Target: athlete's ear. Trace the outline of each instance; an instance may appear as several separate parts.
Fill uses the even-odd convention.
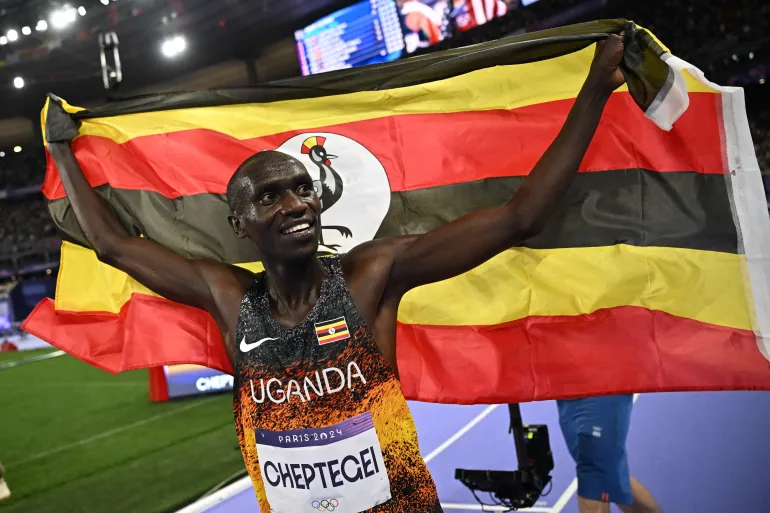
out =
[[[237,216],[233,214],[228,216],[228,221],[233,231],[238,238],[243,238],[247,237],[246,231],[245,231],[242,220]]]

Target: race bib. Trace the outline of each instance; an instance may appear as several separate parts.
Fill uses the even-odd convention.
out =
[[[367,412],[329,427],[277,432],[259,429],[255,430],[257,454],[267,497],[273,513],[321,512],[356,513],[370,509],[389,500],[391,496],[389,479],[371,414]]]

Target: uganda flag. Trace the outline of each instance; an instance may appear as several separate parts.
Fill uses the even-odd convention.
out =
[[[499,403],[651,391],[770,389],[770,304],[770,220],[748,127],[742,90],[711,84],[699,71],[668,52],[650,33],[622,19],[565,27],[379,65],[276,82],[253,88],[144,96],[86,110],[65,106],[81,127],[72,148],[88,179],[131,233],[157,241],[187,258],[209,258],[261,270],[252,245],[234,236],[227,222],[226,184],[239,163],[260,150],[277,149],[299,158],[313,177],[323,207],[321,251],[340,254],[372,238],[423,233],[477,209],[503,204],[511,197],[560,130],[589,69],[597,40],[625,29],[628,38],[622,69],[628,82],[609,99],[599,127],[566,199],[543,232],[463,275],[408,292],[398,312],[397,359],[404,393],[410,399],[450,403]],[[231,372],[217,327],[207,313],[165,300],[119,271],[99,262],[82,235],[53,163],[49,161],[44,189],[51,215],[64,236],[56,299],[41,302],[22,328],[81,359],[111,372],[179,363],[199,364]],[[329,326],[319,326],[318,339],[332,335]],[[457,245],[474,243],[472,233]]]
[[[343,316],[339,318],[329,321],[322,322],[315,325],[316,334],[319,344],[323,345],[344,340],[350,338],[349,332],[346,320]]]

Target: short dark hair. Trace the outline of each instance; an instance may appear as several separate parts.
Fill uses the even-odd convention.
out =
[[[272,150],[263,150],[251,156],[241,163],[231,177],[228,183],[226,193],[226,200],[233,214],[240,214],[248,201],[246,184],[249,170],[255,168],[259,170],[275,165],[285,164],[291,162],[301,164],[297,159],[283,152]]]

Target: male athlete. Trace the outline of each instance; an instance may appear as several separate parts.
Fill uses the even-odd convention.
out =
[[[507,204],[470,214],[425,234],[369,241],[340,256],[318,258],[321,207],[310,176],[300,161],[276,151],[265,151],[248,158],[232,176],[226,192],[232,213],[228,219],[236,236],[251,240],[266,270],[256,275],[242,268],[206,260],[188,260],[146,238],[130,236],[84,177],[68,143],[78,134],[75,124],[56,102],[50,102],[46,131],[49,147],[80,227],[100,260],[123,271],[167,299],[209,311],[221,331],[234,372],[234,406],[236,430],[262,512],[293,513],[307,511],[423,513],[441,511],[436,488],[420,453],[415,427],[398,382],[395,339],[397,311],[402,296],[410,289],[463,274],[538,232],[565,195],[591,141],[611,93],[625,82],[619,67],[623,54],[622,36],[611,35],[598,48],[587,77],[558,136]]]

